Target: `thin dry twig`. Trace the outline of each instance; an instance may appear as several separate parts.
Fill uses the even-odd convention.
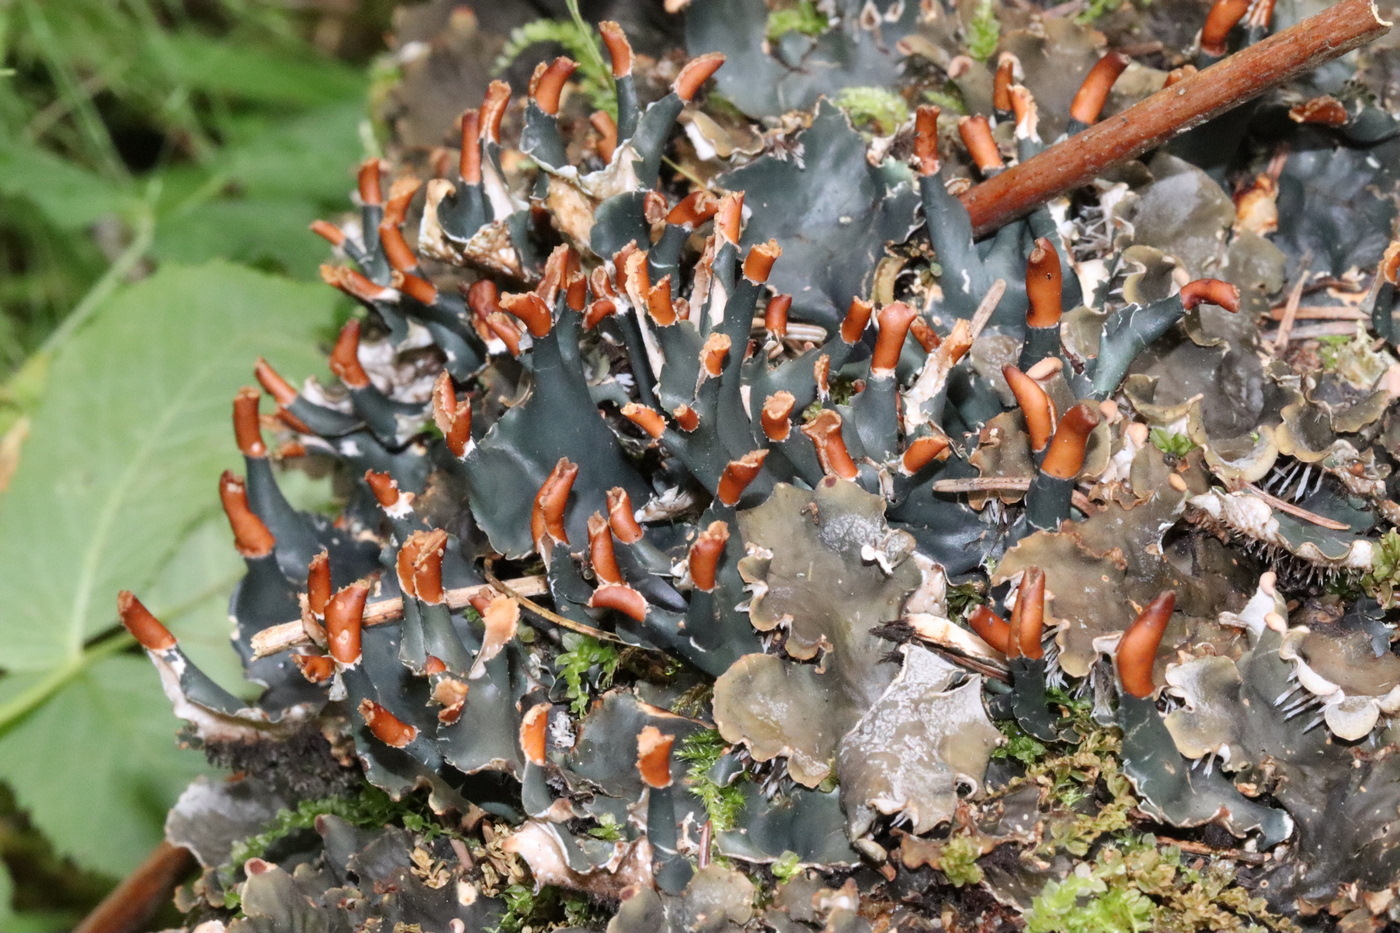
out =
[[[514,581],[507,582],[497,579],[491,570],[491,561],[488,560],[482,572],[491,586],[501,593],[516,600],[520,605],[539,617],[562,628],[600,640],[621,644],[626,644],[622,639],[612,633],[569,619],[544,607],[530,599],[523,593],[511,585]]]
[[[548,581],[544,575],[531,575],[511,580],[507,589],[492,583],[456,588],[444,591],[444,601],[450,609],[455,610],[469,606],[473,598],[493,590],[505,592],[518,598],[548,593]],[[311,643],[301,619],[270,626],[254,634],[251,640],[255,660],[286,650]],[[371,626],[402,620],[404,612],[404,602],[401,596],[369,603],[365,608],[362,625]]]
[[[1305,270],[1291,291],[1283,311],[1278,330],[1273,347],[1275,353],[1281,353],[1286,350],[1305,286],[1308,276]]]
[[[1176,839],[1168,836],[1158,835],[1156,840],[1164,845],[1173,846],[1189,854],[1221,858],[1252,865],[1262,865],[1270,862],[1270,856],[1265,853],[1254,852],[1233,848],[1219,848],[1203,843]]]
[[[1107,170],[1260,95],[1267,90],[1385,34],[1391,25],[1380,18],[1372,0],[1343,0],[1328,9],[1239,52],[1194,75],[1161,90],[1124,111],[1093,126],[966,191],[959,197],[971,216],[975,235],[985,234],[1062,193],[1086,183]]]
[[[1343,531],[1351,529],[1345,523],[1322,516],[1302,508],[1290,502],[1278,498],[1252,484],[1246,484],[1244,488],[1264,501],[1274,508],[1300,519],[1327,529]]]
[[[1316,321],[1348,321],[1369,320],[1369,315],[1352,307],[1337,305],[1298,305],[1293,314],[1294,320],[1299,321],[1311,320]],[[1267,316],[1272,320],[1281,321],[1288,312],[1288,303],[1281,307],[1272,308]]]
[[[1015,491],[1024,492],[1028,490],[1032,481],[1028,478],[987,476],[969,478],[938,480],[932,486],[934,492],[961,493],[976,492]],[[1072,493],[1072,504],[1086,515],[1093,515],[1099,510],[1090,499],[1081,491],[1075,489]]]

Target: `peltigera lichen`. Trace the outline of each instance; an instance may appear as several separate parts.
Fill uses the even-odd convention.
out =
[[[364,305],[330,355],[339,386],[296,388],[261,361],[256,375],[277,406],[268,424],[337,465],[354,488],[334,523],[293,511],[277,491],[253,389],[238,393],[234,420],[249,474],[219,487],[249,572],[233,600],[237,647],[266,694],[250,709],[208,682],[129,593],[121,608],[202,742],[220,748],[276,743],[316,722],[343,766],[396,799],[423,792],[460,844],[427,846],[394,832],[360,838],[328,818],[277,868],[265,859],[206,875],[198,890],[208,910],[236,891],[246,911],[210,929],[265,930],[324,909],[327,887],[414,890],[392,908],[363,899],[324,915],[327,929],[351,929],[368,918],[461,928],[501,915],[509,882],[567,888],[614,913],[609,930],[926,927],[985,896],[1042,918],[1074,877],[1108,885],[1084,860],[1118,865],[1146,829],[1251,866],[1245,893],[1194,921],[1150,884],[1128,893],[1134,922],[1248,926],[1262,896],[1276,913],[1385,923],[1400,876],[1394,862],[1392,617],[1366,596],[1327,594],[1326,585],[1377,577],[1382,529],[1394,519],[1396,361],[1387,342],[1364,373],[1315,373],[1301,363],[1302,311],[1295,297],[1270,337],[1271,306],[1286,281],[1313,281],[1260,222],[1259,191],[1291,199],[1284,159],[1295,133],[1341,162],[1359,148],[1393,167],[1400,141],[1378,130],[1384,111],[1368,103],[1339,121],[1263,119],[1336,82],[1319,76],[1195,129],[1149,161],[1011,220],[961,177],[964,146],[977,173],[1001,179],[1054,154],[1040,132],[1086,133],[1115,102],[1182,79],[1108,51],[1084,28],[1002,9],[1001,59],[947,55],[960,31],[925,4],[845,4],[818,27],[789,30],[731,62],[703,47],[679,69],[640,60],[617,25],[604,22],[618,114],[578,112],[568,58],[539,66],[521,113],[500,81],[462,118],[458,154],[434,153],[427,182],[373,159],[360,169],[358,221],[315,226],[353,266],[326,266],[323,278]],[[828,92],[894,69],[901,55],[914,116],[889,138],[866,140],[830,100],[810,99],[800,62],[834,64]],[[1337,309],[1392,340],[1393,273],[1359,230],[1337,248],[1367,271],[1322,282]],[[785,114],[756,156],[714,143],[724,126],[690,111],[715,73],[741,112]],[[1088,768],[1072,805],[1039,769],[1041,793],[1016,791],[1025,756],[992,758],[1003,739],[994,722]],[[1215,14],[1195,62],[1202,70],[1236,41],[1267,65],[1299,32],[1268,46],[1269,3],[1235,33]],[[919,59],[940,69],[979,115],[954,122],[918,100]],[[762,4],[697,4],[686,16],[693,41],[717,37],[727,8],[752,20]],[[1312,491],[1281,497],[1269,471],[1294,460],[1318,471]],[[198,814],[233,811],[255,776],[198,795]],[[1314,215],[1278,211],[1279,241],[1307,242]],[[964,627],[948,604],[951,584],[987,593]],[[1220,183],[1264,173],[1239,216]],[[1343,598],[1336,625],[1304,624],[1304,605]],[[1327,836],[1323,816],[1335,804],[1368,828]],[[672,751],[718,741],[702,775]],[[1191,830],[1208,823],[1250,840],[1242,850]],[[1084,88],[1048,74],[1062,48]],[[417,887],[452,884],[461,912]],[[589,677],[578,661],[607,651],[607,671]],[[644,107],[641,90],[666,73],[668,87]],[[776,95],[745,92],[777,72]],[[1092,720],[1064,692],[1097,700]],[[1285,558],[1317,573],[1271,573]],[[1350,657],[1345,685],[1323,671]],[[1380,27],[1347,22],[1354,42]]]

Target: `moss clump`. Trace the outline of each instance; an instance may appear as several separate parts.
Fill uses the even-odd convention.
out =
[[[841,90],[835,97],[836,104],[847,112],[856,127],[866,127],[882,135],[889,135],[909,119],[908,104],[896,93],[880,87],[849,87]]]
[[[826,15],[819,10],[814,0],[800,0],[795,4],[783,9],[774,10],[768,14],[765,34],[768,41],[777,41],[792,32],[810,37],[820,36],[829,26],[829,21]]]
[[[1392,609],[1400,605],[1396,594],[1400,587],[1400,532],[1392,529],[1385,532],[1374,546],[1373,562],[1371,568],[1362,575],[1360,583],[1367,595],[1379,602],[1384,609]]]
[[[743,809],[743,795],[737,784],[723,785],[714,782],[709,773],[729,747],[717,730],[707,729],[692,734],[683,741],[676,753],[676,757],[687,765],[686,778],[690,791],[702,801],[714,832],[723,832],[734,828]]]
[[[996,7],[992,0],[981,0],[972,19],[968,24],[966,32],[966,47],[968,55],[980,61],[987,61],[995,54],[1000,38],[1000,23],[996,14]]]
[[[565,696],[574,715],[582,715],[586,710],[592,697],[611,687],[622,659],[622,652],[612,645],[589,636],[579,636],[569,635],[565,641],[573,646],[555,658],[557,674],[565,683]]]

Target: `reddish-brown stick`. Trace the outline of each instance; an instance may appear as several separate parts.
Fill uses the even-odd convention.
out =
[[[176,888],[198,865],[188,849],[162,841],[141,865],[115,889],[74,929],[74,933],[137,933],[148,928],[147,923],[157,910],[172,900]]]
[[[1084,184],[1109,168],[1126,161],[1257,96],[1295,76],[1386,34],[1391,24],[1380,18],[1372,0],[1343,0],[1333,6],[1152,95],[1132,107],[1097,124],[968,190],[960,198],[971,216],[975,236],[990,232],[1063,192]]]

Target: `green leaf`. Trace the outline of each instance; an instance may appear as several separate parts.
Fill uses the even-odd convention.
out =
[[[0,193],[32,204],[58,227],[71,230],[86,226],[104,216],[130,209],[135,202],[134,196],[113,182],[83,168],[73,161],[65,160],[20,139],[0,137]]]
[[[0,778],[11,782],[19,802],[61,851],[88,865],[120,874],[142,858],[178,788],[199,765],[197,756],[178,756],[171,739],[177,726],[146,659],[116,654],[131,642],[116,626],[114,595],[121,588],[137,589],[211,672],[225,655],[228,624],[221,597],[238,571],[237,562],[213,556],[220,539],[216,484],[220,469],[239,465],[229,426],[230,401],[261,351],[292,377],[321,368],[314,335],[331,319],[338,298],[331,289],[288,282],[223,262],[193,268],[169,266],[107,302],[53,359],[47,396],[35,415],[16,475],[0,505],[0,597],[8,609],[0,618],[5,676],[0,676]],[[202,647],[197,631],[213,640]]]
[[[289,198],[329,202],[341,207],[355,186],[354,163],[362,156],[363,146],[357,128],[365,113],[363,86],[340,102],[311,110],[294,119],[269,120],[264,116],[250,117],[230,129],[230,137],[221,157],[212,164],[213,171],[226,173],[231,181],[248,197]]]
[[[258,103],[308,106],[340,100],[360,94],[364,82],[358,70],[309,51],[302,57],[265,50],[250,43],[230,43],[223,38],[203,35],[190,29],[164,35],[159,47],[171,80],[176,84]]]
[[[101,658],[80,668],[50,700],[0,735],[0,778],[10,783],[33,821],[53,842],[56,848],[82,865],[118,878],[130,872],[160,840],[165,813],[186,784],[205,767],[201,754],[176,748],[175,735],[179,725],[158,686],[151,666],[144,656],[117,655]],[[3,682],[13,689],[27,689],[37,679],[36,675],[14,675]]]
[[[12,930],[12,923],[14,919],[13,904],[14,887],[12,879],[4,863],[0,861],[0,929]]]
[[[219,258],[258,265],[273,264],[296,278],[313,278],[318,265],[330,257],[326,243],[308,230],[309,223],[321,215],[315,203],[302,199],[274,198],[251,198],[240,200],[217,200],[165,220],[157,226],[153,248],[156,256],[165,261],[193,263]]]

